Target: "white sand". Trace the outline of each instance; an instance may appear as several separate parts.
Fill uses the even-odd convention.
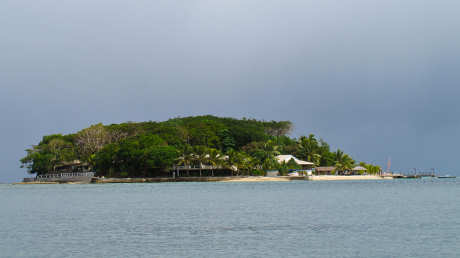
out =
[[[347,176],[327,175],[318,175],[316,176],[309,176],[308,180],[317,181],[331,181],[350,180],[377,180],[388,179],[392,179],[392,177],[384,177],[372,175],[355,175]]]
[[[271,177],[255,176],[252,176],[248,177],[241,177],[231,178],[229,177],[228,179],[221,181],[224,182],[256,182],[275,181],[290,181],[292,180],[288,177]]]

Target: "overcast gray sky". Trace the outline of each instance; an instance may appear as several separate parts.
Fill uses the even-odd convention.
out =
[[[349,0],[298,0],[244,0],[219,1],[187,0],[182,1],[60,0],[1,0],[0,5],[0,51],[1,167],[0,182],[16,181],[25,176],[25,170],[19,168],[19,160],[28,146],[36,143],[46,134],[75,132],[94,123],[115,123],[129,121],[165,120],[171,117],[205,114],[273,120],[291,120],[295,125],[294,136],[313,133],[351,154],[356,159],[384,165],[391,156],[393,169],[426,168],[434,167],[452,175],[456,172],[460,139],[460,14],[460,0]]]

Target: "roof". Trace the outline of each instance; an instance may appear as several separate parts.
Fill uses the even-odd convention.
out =
[[[81,162],[80,160],[74,160],[72,161],[64,161],[56,165],[55,167],[58,168],[72,166],[86,166],[89,164],[85,162]]]
[[[317,167],[316,166],[315,171],[319,172],[326,171],[332,171],[336,169],[335,167],[331,166],[327,167]]]
[[[314,165],[314,163],[297,159],[295,156],[291,155],[279,155],[275,157],[277,159],[279,163],[286,162],[286,163],[290,161],[292,159],[297,163],[295,164],[302,165]]]
[[[354,171],[366,171],[367,169],[361,166],[357,166],[352,169]]]

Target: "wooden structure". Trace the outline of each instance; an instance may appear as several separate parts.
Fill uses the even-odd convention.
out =
[[[316,175],[333,175],[336,169],[335,167],[331,166],[319,167],[314,168],[314,172],[312,172]]]
[[[353,175],[357,175],[364,174],[368,171],[367,170],[365,167],[359,166],[354,167],[351,171],[352,176]]]
[[[49,172],[50,174],[63,173],[71,173],[86,172],[90,172],[91,170],[90,166],[88,163],[82,162],[79,160],[73,160],[75,161],[67,162],[63,162],[55,166],[53,172]]]
[[[215,166],[203,164],[197,164],[193,165],[184,165],[180,166],[176,165],[170,169],[170,176],[174,178],[177,177],[201,177],[218,176],[222,177],[228,176],[232,176],[235,170],[235,169],[231,168],[227,168],[222,166]]]
[[[50,173],[39,175],[38,175],[34,178],[25,178],[24,177],[23,182],[57,182],[61,183],[76,182],[82,182],[89,183],[94,176],[95,176],[95,172],[70,172],[68,173]]]

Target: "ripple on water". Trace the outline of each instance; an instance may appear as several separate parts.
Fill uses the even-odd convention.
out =
[[[78,185],[0,185],[0,243],[1,257],[149,257],[155,256],[164,257],[337,257],[460,257],[458,238],[460,231],[460,180],[421,180],[340,182],[275,182],[253,183],[189,183]]]

